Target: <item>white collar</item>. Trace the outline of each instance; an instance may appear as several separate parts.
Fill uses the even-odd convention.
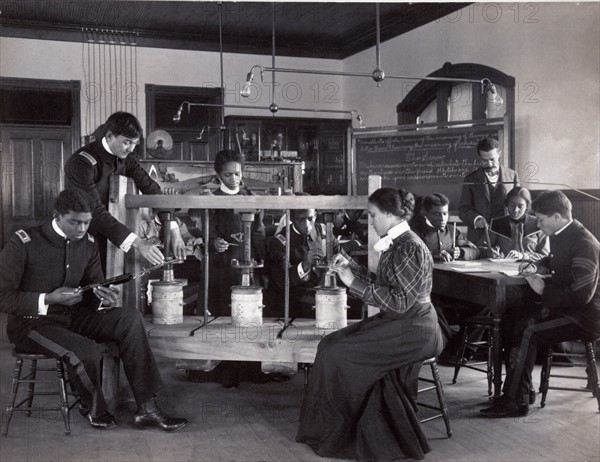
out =
[[[381,252],[387,251],[392,244],[394,239],[398,237],[410,229],[408,222],[404,220],[387,231],[386,235],[379,239],[374,245],[374,250]]]
[[[573,222],[572,218],[565,226],[555,232],[554,235],[558,235],[559,234],[563,231]]]
[[[403,219],[403,221],[391,228],[387,231],[387,236],[391,237],[392,240],[398,237],[404,233],[405,232],[410,230],[410,228],[407,221]]]
[[[67,239],[67,236],[58,225],[55,218],[52,221],[52,226],[55,232],[60,236],[65,239]]]
[[[106,137],[103,137],[102,140],[102,144],[105,150],[112,155],[114,155],[114,153],[110,150],[107,140],[106,142]]]
[[[239,193],[240,190],[239,185],[235,190],[229,188],[221,182],[220,183],[220,190],[226,194],[230,195],[234,195]]]

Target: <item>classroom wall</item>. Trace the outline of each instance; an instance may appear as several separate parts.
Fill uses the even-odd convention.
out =
[[[0,37],[0,76],[10,77],[67,80],[80,80],[83,88],[85,80],[84,67],[82,60],[83,48],[82,43]],[[138,100],[137,116],[145,126],[145,84],[201,87],[220,87],[220,66],[219,53],[198,51],[148,48],[140,47],[137,52]],[[276,90],[275,101],[280,107],[337,110],[342,109],[343,80],[339,77],[287,74],[276,74]],[[271,103],[271,86],[261,83],[258,70],[255,76],[255,86],[249,99],[244,99],[238,94],[253,64],[271,66],[271,56],[236,54],[224,54],[225,104],[267,106]],[[309,69],[341,70],[342,62],[338,60],[276,57],[276,67],[299,67]],[[280,110],[277,115],[283,117],[326,118],[350,118],[350,114],[290,111]],[[83,97],[81,102],[82,126],[84,133],[93,132],[94,128],[103,121],[89,117],[86,108],[87,103]],[[226,108],[225,115],[240,115],[271,116],[271,112],[266,109],[244,109]],[[265,82],[271,83],[271,73],[265,73]]]
[[[474,4],[442,19],[381,44],[381,64],[386,74],[424,76],[442,67],[444,63],[477,63],[491,66],[515,77],[517,84],[516,119],[515,139],[517,168],[523,176],[537,169],[533,176],[538,182],[563,183],[579,188],[599,189],[600,185],[600,133],[599,129],[600,93],[600,7],[599,3],[504,3]],[[358,107],[368,126],[396,125],[397,121],[396,106],[417,81],[385,80],[379,89],[372,80],[361,78],[344,78],[344,102],[349,107]],[[344,60],[344,71],[371,72],[375,66],[375,47]],[[531,189],[560,188],[538,184],[530,184]]]

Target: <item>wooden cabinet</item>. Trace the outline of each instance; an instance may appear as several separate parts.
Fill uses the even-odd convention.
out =
[[[226,118],[226,125],[231,128],[232,135],[226,142],[232,150],[238,147],[244,153],[248,161],[304,161],[303,187],[305,192],[312,194],[348,194],[348,143],[350,121],[325,119],[301,119],[277,117],[241,117],[231,116]]]

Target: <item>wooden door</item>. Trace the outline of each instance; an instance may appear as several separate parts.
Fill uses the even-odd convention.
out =
[[[47,220],[52,216],[54,200],[64,186],[63,165],[72,152],[71,139],[71,127],[7,125],[0,125],[1,196],[0,233],[2,247],[16,229],[34,226]]]

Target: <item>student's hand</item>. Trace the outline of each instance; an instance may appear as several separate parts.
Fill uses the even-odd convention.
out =
[[[485,218],[481,216],[479,216],[475,219],[474,224],[474,228],[476,229],[480,229],[485,228],[488,224]]]
[[[519,260],[525,258],[525,254],[523,252],[515,251],[517,250],[512,250],[507,253],[506,258],[513,258]]]
[[[153,265],[158,265],[164,263],[164,256],[158,247],[155,245],[138,237],[134,242],[133,246],[137,248],[141,256]]]
[[[93,291],[96,296],[100,300],[103,307],[113,307],[117,306],[118,302],[118,297],[119,293],[117,289],[111,286],[108,287],[100,286],[94,288]]]
[[[333,271],[338,274],[338,275],[343,283],[348,287],[350,287],[354,281],[355,277],[351,270],[348,266],[338,266],[332,269],[332,271]]]
[[[441,250],[439,253],[439,258],[444,262],[449,262],[453,260],[453,256],[445,250]]]
[[[451,254],[454,260],[455,260],[459,259],[461,255],[461,251],[460,247],[454,247]]]
[[[345,256],[340,253],[336,253],[332,258],[332,261],[330,265],[333,269],[334,269],[339,266],[348,266],[349,262],[349,261]]]
[[[309,249],[302,262],[302,268],[305,273],[311,270],[313,266],[319,259],[323,259],[325,255],[323,251],[320,247],[316,247]]]
[[[524,261],[519,265],[518,270],[519,274],[522,275],[526,276],[534,274],[537,272],[537,266],[533,263],[530,261]]]
[[[179,195],[180,193],[181,192],[177,189],[172,187],[167,187],[169,188],[163,188],[163,195]]]
[[[224,239],[219,237],[215,239],[214,243],[214,247],[217,253],[221,253],[229,249],[229,243],[225,240]]]
[[[66,287],[61,287],[56,289],[52,292],[46,294],[44,298],[44,303],[48,305],[53,304],[59,304],[63,305],[70,306],[74,305],[78,303],[82,300],[82,294],[78,288]]]
[[[178,259],[183,261],[186,257],[186,247],[184,242],[180,235],[178,238],[172,239],[172,247],[173,255]]]
[[[542,295],[544,291],[545,287],[545,283],[541,276],[537,274],[531,274],[527,276],[526,275],[526,279],[533,291],[537,293],[538,295]]]

